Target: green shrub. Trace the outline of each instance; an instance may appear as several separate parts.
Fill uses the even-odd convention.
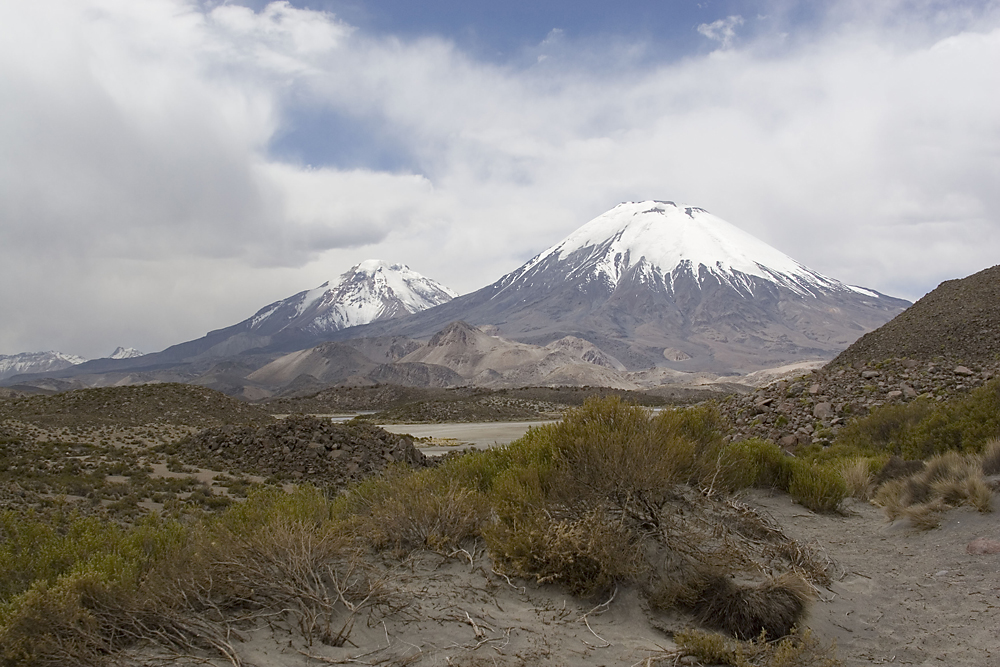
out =
[[[793,466],[793,459],[785,454],[775,443],[756,438],[726,444],[722,449],[720,460],[729,471],[727,487],[734,490],[751,486],[787,490],[792,478]]]
[[[892,404],[879,407],[872,411],[868,416],[853,420],[837,435],[837,444],[849,446],[860,453],[879,453],[884,452],[900,454],[904,438],[918,423],[932,413],[935,408],[934,404],[924,398],[904,404]]]
[[[1000,437],[1000,379],[995,379],[961,397],[942,403],[936,403],[922,399],[901,405],[889,405],[876,409],[867,417],[853,421],[840,432],[836,443],[854,448],[858,454],[895,454],[907,459],[923,459],[949,451],[976,453],[982,452],[989,441]]]
[[[792,477],[788,489],[789,494],[798,502],[804,506],[816,512],[832,512],[836,511],[847,494],[847,487],[841,474],[835,467],[813,464],[795,459],[792,469]]]
[[[394,466],[380,476],[362,483],[349,493],[346,502],[355,526],[355,533],[377,549],[392,546],[400,549],[429,548],[438,550],[455,548],[466,539],[478,536],[490,516],[490,508],[485,495],[474,488],[464,487],[441,470],[427,470],[416,472]]]

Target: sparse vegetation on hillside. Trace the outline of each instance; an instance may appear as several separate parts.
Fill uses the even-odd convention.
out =
[[[412,471],[396,467],[331,501],[311,486],[287,494],[274,487],[252,490],[249,499],[211,517],[186,522],[150,517],[123,528],[97,518],[4,516],[0,566],[15,574],[0,600],[0,641],[5,665],[103,664],[137,641],[151,642],[167,653],[213,652],[225,660],[237,655],[230,634],[240,624],[285,610],[305,639],[339,646],[350,639],[355,618],[377,619],[408,603],[397,598],[388,571],[364,554],[428,549],[454,554],[471,540],[485,540],[497,571],[556,583],[577,594],[603,597],[623,583],[641,588],[654,608],[687,610],[694,618],[744,639],[786,635],[800,618],[811,597],[803,581],[825,582],[827,574],[820,561],[749,507],[728,499],[722,491],[749,484],[785,484],[798,478],[769,442],[725,444],[718,413],[709,407],[669,411],[657,417],[613,398],[589,402],[558,424],[536,429],[512,445],[454,458],[435,468]],[[29,542],[50,545],[39,551],[26,548]],[[728,577],[739,572],[739,585]]]
[[[13,420],[50,427],[78,428],[111,425],[121,427],[139,426],[149,424],[171,424],[202,428],[221,424],[270,421],[274,418],[262,408],[229,397],[219,392],[194,385],[170,383],[116,387],[83,389],[46,396],[38,395],[14,397],[0,400],[0,421]]]
[[[921,459],[951,451],[978,453],[983,451],[987,443],[1000,437],[1000,379],[995,379],[965,394],[944,402],[917,400],[904,404],[883,406],[867,417],[853,421],[841,432],[835,444],[852,447],[865,454],[895,454],[907,459]]]

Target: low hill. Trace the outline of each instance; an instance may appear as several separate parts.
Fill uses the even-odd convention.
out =
[[[102,425],[135,426],[155,423],[205,427],[254,421],[267,422],[273,419],[269,413],[259,406],[249,404],[204,387],[173,383],[85,389],[45,396],[20,396],[0,400],[0,421],[14,420],[47,426],[92,426]]]
[[[886,324],[862,337],[837,356],[828,366],[833,368],[897,358],[905,358],[928,361],[938,358],[964,364],[993,363],[1000,354],[1000,264],[962,279],[946,281]]]

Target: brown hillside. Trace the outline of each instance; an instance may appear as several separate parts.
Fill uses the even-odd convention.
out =
[[[965,278],[944,282],[885,325],[863,336],[834,359],[827,367],[845,366],[861,362],[875,362],[893,358],[907,358],[921,360],[941,358],[967,364],[993,362],[1000,354],[1000,264]]]
[[[0,401],[0,421],[9,419],[47,426],[68,426],[101,425],[132,426],[158,423],[205,427],[253,421],[268,422],[274,418],[263,408],[234,399],[214,390],[193,385],[172,383],[85,389],[44,396],[37,395],[8,398]]]

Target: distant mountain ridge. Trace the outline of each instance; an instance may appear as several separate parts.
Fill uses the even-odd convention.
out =
[[[324,382],[399,382],[404,384],[516,386],[518,382],[646,386],[740,375],[791,364],[824,362],[910,306],[909,302],[826,277],[703,209],[664,201],[625,202],[587,223],[492,284],[462,296],[402,265],[368,259],[335,280],[270,304],[246,320],[156,353],[135,358],[95,360],[61,372],[81,383],[193,381],[237,393],[252,389],[254,396],[291,382],[303,387]]]
[[[0,355],[0,380],[17,375],[24,374],[42,373],[63,370],[83,363],[87,360],[79,356],[53,351],[24,353],[10,355]]]
[[[403,316],[449,301],[457,294],[440,283],[425,277],[403,264],[394,264],[374,259],[364,261],[350,268],[336,279],[261,308],[252,316],[234,325],[209,332],[203,337],[174,345],[160,352],[137,356],[98,359],[86,362],[68,372],[72,375],[117,373],[137,381],[150,381],[151,373],[167,374],[171,381],[202,372],[218,361],[237,358],[254,351],[269,349],[275,352],[263,352],[266,363],[281,353],[309,348],[340,329]],[[141,375],[129,374],[141,370]]]

